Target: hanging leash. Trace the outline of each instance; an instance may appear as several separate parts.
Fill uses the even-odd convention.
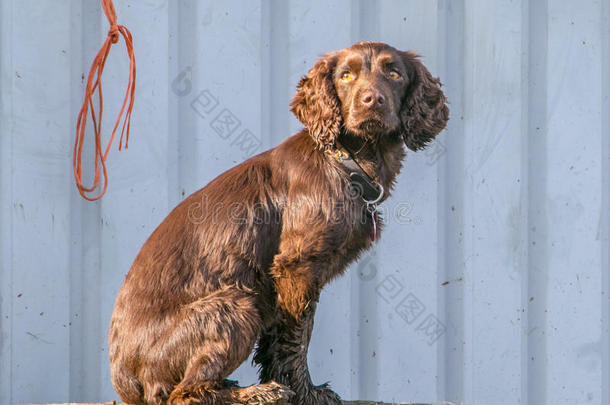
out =
[[[130,121],[134,100],[136,71],[132,37],[130,31],[125,27],[117,24],[117,17],[112,0],[101,0],[101,5],[110,25],[107,38],[95,58],[89,71],[83,105],[78,116],[76,130],[76,137],[73,158],[73,166],[76,185],[81,196],[87,200],[92,201],[98,200],[105,194],[108,184],[108,177],[106,162],[116,131],[125,112],[119,143],[119,150],[122,150],[123,136],[125,136],[125,148],[127,148],[130,128]],[[101,79],[105,63],[112,45],[118,42],[121,34],[124,39],[130,63],[129,68],[129,78],[126,93],[116,122],[104,153],[102,155],[101,134],[101,128],[103,108],[103,103]],[[93,185],[89,187],[83,185],[82,178],[82,152],[89,108],[93,125],[95,144],[94,166],[95,172]],[[92,192],[98,187],[100,180],[100,164],[103,172],[103,186],[101,191],[95,196],[86,195]],[[97,115],[93,104],[93,95],[96,90],[98,94],[99,111]]]

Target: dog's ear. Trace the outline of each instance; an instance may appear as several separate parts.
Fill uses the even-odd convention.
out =
[[[432,76],[425,66],[421,63],[417,54],[413,52],[405,52],[403,56],[410,80],[400,114],[403,127],[403,138],[407,147],[414,151],[424,148],[445,126],[449,118],[449,110],[445,103],[447,99],[441,89],[441,83],[439,79]]]
[[[291,110],[295,115],[307,128],[319,149],[326,149],[333,146],[335,141],[339,134],[342,127],[341,104],[336,92],[333,80],[333,74],[336,63],[336,56],[329,54],[316,62],[311,70],[298,83],[297,90],[290,104]]]

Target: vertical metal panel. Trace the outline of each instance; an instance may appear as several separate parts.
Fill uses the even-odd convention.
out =
[[[545,326],[547,313],[547,288],[548,276],[547,245],[539,240],[547,237],[548,217],[546,213],[545,197],[547,178],[546,173],[548,128],[547,127],[547,75],[548,57],[547,53],[548,43],[548,24],[547,1],[539,2],[529,1],[525,11],[527,18],[527,35],[524,35],[524,47],[527,51],[527,69],[528,93],[525,102],[527,122],[524,132],[527,134],[528,144],[522,155],[527,156],[528,171],[527,184],[527,197],[528,201],[527,222],[528,269],[527,278],[524,282],[524,300],[533,297],[533,301],[527,303],[527,323],[522,341],[527,367],[523,367],[525,378],[522,379],[524,386],[522,390],[523,396],[527,395],[527,403],[547,403],[546,330]]]
[[[96,1],[0,1],[0,403],[95,401],[116,398],[109,380],[106,335],[115,295],[140,246],[173,206],[226,169],[263,150],[276,145],[301,127],[287,107],[298,81],[321,54],[361,40],[378,40],[420,53],[427,68],[442,79],[451,104],[451,124],[429,151],[408,154],[393,196],[383,207],[387,224],[381,241],[343,276],[327,287],[321,299],[308,360],[314,382],[328,381],[345,398],[476,404],[608,404],[609,398],[610,308],[609,247],[610,219],[610,0],[575,2],[556,0],[473,0],[279,1],[115,1],[119,21],[134,32],[138,79],[129,150],[110,153],[110,190],[99,203],[84,202],[74,189],[70,165],[74,128],[90,63],[107,33],[107,22]],[[123,41],[113,46],[105,72],[105,129],[110,127],[127,80]],[[243,383],[256,382],[256,369],[246,363],[232,375]],[[231,117],[235,125],[227,130],[214,125],[217,117]]]
[[[443,287],[438,299],[441,318],[447,327],[447,331],[439,341],[437,368],[439,377],[438,398],[456,403],[464,399],[464,347],[466,343],[465,336],[464,305],[466,270],[466,258],[462,244],[464,223],[463,201],[464,197],[462,182],[467,177],[464,171],[465,105],[468,98],[465,85],[466,67],[465,61],[467,46],[465,39],[465,5],[463,1],[442,1],[440,11],[441,20],[444,24],[443,35],[439,37],[439,47],[444,55],[444,67],[441,73],[445,84],[445,90],[451,103],[451,114],[444,141],[448,151],[442,163],[442,171],[439,175],[440,190],[437,211],[439,222],[439,279],[450,282],[445,286],[440,283],[439,289]]]
[[[75,193],[71,184],[70,189],[70,228],[72,245],[70,255],[70,305],[68,309],[70,317],[70,384],[69,399],[88,401],[99,396],[102,377],[100,358],[100,353],[104,345],[103,336],[106,325],[102,326],[100,320],[102,309],[100,278],[100,262],[101,258],[100,233],[100,203],[84,204],[79,194]],[[69,51],[71,55],[71,85],[69,91],[72,118],[66,132],[62,133],[63,143],[69,148],[74,135],[74,118],[80,109],[84,90],[86,77],[92,58],[94,58],[106,25],[99,7],[91,2],[82,2],[74,0],[70,2],[70,29],[71,43]],[[86,157],[91,159],[89,142]],[[27,400],[32,401],[32,395]]]
[[[11,32],[12,34],[12,3],[2,2],[0,8],[0,54],[4,55],[0,60],[0,205],[0,225],[2,241],[0,245],[0,357],[0,395],[3,402],[7,402],[12,396],[13,383],[12,376],[13,353],[12,349],[13,331],[12,317],[13,305],[13,283],[12,260],[13,243],[12,172],[12,136],[6,136],[12,133],[14,126],[13,106],[12,101],[13,86]]]
[[[610,273],[607,269],[610,269],[610,232],[610,0],[604,0],[602,4],[601,23],[600,27],[602,40],[601,46],[602,58],[601,82],[602,86],[602,149],[601,153],[602,159],[602,199],[601,222],[600,228],[601,232],[602,254],[602,292],[601,296],[602,318],[601,354],[602,370],[601,374],[602,382],[601,386],[602,404],[610,403]]]
[[[601,400],[601,349],[602,330],[600,301],[602,280],[600,227],[601,209],[602,156],[599,152],[602,146],[601,119],[601,21],[601,3],[591,3],[586,7],[549,0],[548,11],[548,34],[547,121],[547,173],[546,204],[548,223],[546,240],[539,241],[545,243],[548,254],[546,349],[548,402],[560,404]],[[579,381],[570,385],[566,381]]]
[[[72,187],[70,169],[70,148],[62,138],[71,131],[73,119],[70,108],[70,86],[71,82],[69,29],[63,29],[70,24],[69,3],[64,2],[47,9],[38,7],[33,1],[3,6],[2,19],[11,19],[9,32],[4,33],[2,55],[10,54],[10,66],[3,65],[3,83],[7,83],[9,94],[3,97],[3,106],[10,104],[11,117],[3,115],[3,119],[10,120],[10,129],[1,137],[10,136],[10,150],[2,151],[9,161],[3,164],[3,176],[10,176],[10,187],[3,188],[2,193],[8,193],[8,205],[2,208],[10,212],[10,231],[3,233],[3,240],[11,239],[8,257],[3,260],[3,278],[10,271],[10,311],[4,317],[2,327],[8,326],[11,362],[6,368],[11,380],[12,401],[25,403],[30,397],[39,398],[46,394],[58,398],[67,398],[69,387],[70,334],[69,305],[70,278],[69,261],[71,244],[70,225],[70,195]],[[38,382],[47,380],[49,375],[53,375],[53,388],[49,390]],[[49,66],[53,66],[53,80],[48,80]],[[42,45],[39,38],[44,38],[51,46]],[[55,24],[46,24],[51,19]]]
[[[521,130],[522,74],[520,61],[521,51],[521,2],[507,1],[488,2],[475,0],[466,2],[465,39],[467,50],[464,60],[465,70],[464,90],[468,96],[464,104],[464,152],[463,203],[464,217],[463,228],[458,235],[452,235],[463,244],[465,253],[464,296],[465,341],[464,350],[464,401],[468,403],[489,403],[501,398],[507,403],[517,403],[520,397],[521,350],[520,345],[522,311],[521,280],[523,267],[522,198]],[[502,375],[502,384],[496,385],[497,377]]]

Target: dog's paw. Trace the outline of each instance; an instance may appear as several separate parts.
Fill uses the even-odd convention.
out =
[[[229,389],[223,389],[222,385],[227,384],[231,385],[230,379],[222,383],[212,382],[208,382],[192,385],[179,385],[171,392],[167,401],[167,405],[212,405],[225,403],[229,396]]]
[[[198,405],[202,403],[201,396],[196,393],[184,390],[174,390],[170,395],[167,401],[167,405]]]
[[[340,396],[330,389],[329,384],[323,384],[318,386],[314,386],[309,396],[303,403],[309,405],[341,405],[342,403]]]
[[[287,402],[295,393],[287,387],[278,383],[273,381],[263,384],[253,385],[235,390],[233,397],[236,403],[243,404],[262,404],[285,405]]]

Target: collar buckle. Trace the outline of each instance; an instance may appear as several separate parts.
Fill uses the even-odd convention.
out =
[[[374,206],[380,202],[384,197],[385,191],[382,185],[371,178],[355,159],[350,151],[337,142],[336,147],[326,151],[337,161],[349,170],[350,183],[357,196],[361,197],[367,206]]]

